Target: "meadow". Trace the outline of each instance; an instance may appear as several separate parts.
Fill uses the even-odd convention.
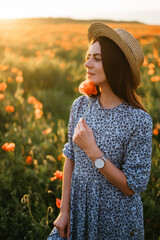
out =
[[[53,227],[53,222],[59,212],[62,185],[64,157],[62,151],[64,144],[67,140],[67,128],[70,108],[73,100],[79,96],[78,87],[85,76],[84,60],[86,51],[88,47],[87,34],[87,29],[91,21],[72,21],[68,19],[23,19],[21,20],[0,20],[0,239],[5,240],[44,240]],[[141,194],[144,206],[144,217],[146,240],[160,240],[160,26],[147,25],[135,22],[131,23],[123,22],[105,22],[113,28],[121,27],[131,32],[141,44],[145,56],[145,60],[141,70],[142,82],[137,91],[150,115],[152,116],[154,125],[153,132],[152,165],[151,175],[147,189]]]

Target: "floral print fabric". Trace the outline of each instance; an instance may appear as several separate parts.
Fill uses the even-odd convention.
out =
[[[105,109],[101,107],[99,100],[99,96],[91,98],[90,106],[85,117],[86,122],[93,132],[98,146],[101,150],[114,165],[123,171],[127,178],[128,185],[135,193],[131,196],[126,196],[119,190],[115,187],[94,167],[92,162],[83,150],[82,150],[73,143],[72,138],[76,125],[83,116],[88,105],[89,99],[87,96],[82,96],[75,100],[71,108],[68,129],[68,143],[64,145],[63,153],[75,163],[72,178],[71,184],[70,203],[71,207],[70,216],[70,240],[129,240],[133,239],[138,240],[144,239],[143,210],[143,205],[141,199],[140,193],[146,189],[149,180],[151,167],[152,139],[152,133],[153,125],[151,116],[143,110],[134,107],[125,102],[112,109]],[[62,239],[66,239],[60,237],[55,227],[47,240]]]

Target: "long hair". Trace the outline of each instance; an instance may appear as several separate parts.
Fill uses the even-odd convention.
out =
[[[120,48],[113,41],[106,37],[100,37],[90,44],[92,44],[96,41],[100,42],[101,51],[102,63],[105,74],[109,85],[112,90],[117,96],[136,108],[139,108],[147,112],[141,100],[141,97],[137,95],[133,80],[132,73],[128,62],[124,54]],[[98,91],[98,94],[100,94],[100,91]]]

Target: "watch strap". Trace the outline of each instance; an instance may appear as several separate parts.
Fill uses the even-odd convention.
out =
[[[100,158],[104,160],[105,163],[107,161],[107,157],[103,154],[104,155]]]

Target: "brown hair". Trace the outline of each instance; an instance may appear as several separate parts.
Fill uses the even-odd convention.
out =
[[[91,44],[92,44],[97,41],[100,43],[101,51],[102,63],[105,74],[108,82],[112,90],[117,96],[136,108],[139,108],[147,112],[141,100],[141,97],[137,95],[134,85],[133,79],[129,64],[124,54],[121,50],[113,41],[106,37],[99,37],[99,38],[92,42]],[[100,91],[98,91],[98,94],[100,94]]]

